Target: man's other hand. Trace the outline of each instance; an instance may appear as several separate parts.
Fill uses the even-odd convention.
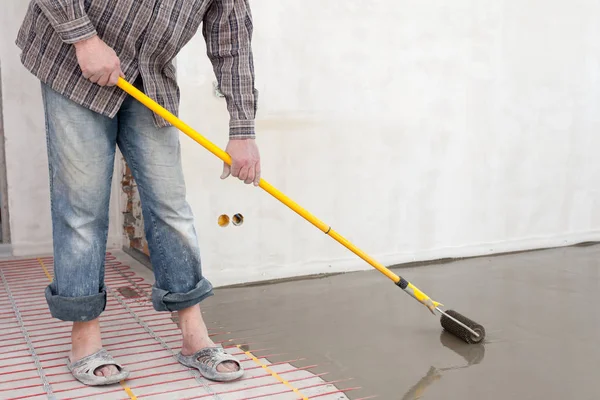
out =
[[[115,51],[103,42],[98,36],[97,36],[75,43],[76,54],[79,65],[85,78],[101,86],[113,86],[117,84],[119,76],[124,76],[120,65],[120,61]]]
[[[261,169],[260,168],[260,158],[259,151],[254,139],[233,139],[229,141],[225,150],[232,159],[232,163],[231,167],[225,162],[221,179],[225,179],[231,175],[243,181],[247,184],[253,183],[255,187],[259,185]]]

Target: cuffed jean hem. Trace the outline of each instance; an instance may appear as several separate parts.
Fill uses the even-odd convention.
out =
[[[165,311],[172,312],[191,307],[201,302],[205,299],[213,295],[213,288],[210,282],[203,277],[193,289],[186,293],[174,293],[166,291],[155,286],[152,289],[152,298],[153,306],[156,311]]]
[[[52,316],[62,321],[81,322],[90,321],[99,317],[106,308],[107,297],[106,288],[103,286],[98,294],[89,296],[69,297],[58,296],[53,282],[45,288],[45,296]]]

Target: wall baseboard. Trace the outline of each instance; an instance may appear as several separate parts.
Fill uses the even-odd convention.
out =
[[[410,253],[374,254],[373,257],[386,266],[395,267],[409,266],[421,263],[431,263],[441,260],[453,260],[478,257],[491,256],[572,246],[584,243],[594,243],[600,241],[600,230],[595,231],[545,236],[518,239],[500,242],[484,243],[453,247],[446,247]],[[354,255],[340,259],[322,259],[282,266],[278,265],[261,265],[256,268],[244,268],[244,274],[240,273],[234,269],[205,271],[207,277],[215,287],[220,287],[244,285],[255,285],[264,282],[273,282],[287,280],[306,279],[334,274],[353,272],[374,269],[369,265]],[[20,243],[0,246],[0,257],[13,256],[30,256],[51,254],[53,249],[52,242],[46,243]],[[122,248],[113,246],[107,250],[119,248],[136,260],[152,270],[148,256],[139,251],[123,246]],[[109,243],[115,243],[118,237],[109,238]]]
[[[503,242],[483,243],[453,247],[446,247],[410,253],[372,254],[375,259],[389,268],[394,268],[422,263],[434,263],[441,260],[454,260],[479,257],[494,256],[529,251],[533,251],[573,246],[578,244],[600,241],[600,231],[595,231],[558,235],[554,235],[517,239]],[[247,284],[255,285],[261,282],[270,282],[294,279],[306,279],[333,274],[372,270],[371,266],[352,254],[347,258],[333,260],[329,259],[313,260],[283,267],[274,265],[262,265],[258,268],[245,268],[245,274],[240,274],[231,269],[226,270],[206,271],[206,275],[215,287],[236,286]]]
[[[134,248],[133,248],[126,246],[122,246],[122,250],[127,254],[143,265],[147,267],[148,269],[153,270],[150,260],[149,256],[148,256],[144,253]]]
[[[0,244],[0,258],[8,258],[13,256],[13,252],[12,245],[8,244]]]

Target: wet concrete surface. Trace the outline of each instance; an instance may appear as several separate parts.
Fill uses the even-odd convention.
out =
[[[503,400],[507,399],[596,400],[600,398],[600,310],[600,245],[586,247],[573,247],[458,261],[444,264],[395,269],[398,273],[436,300],[484,325],[487,335],[484,345],[468,345],[443,332],[438,318],[403,292],[377,271],[361,272],[319,279],[241,288],[217,289],[216,295],[203,303],[206,319],[235,332],[232,337],[244,337],[250,350],[281,354],[270,358],[273,362],[304,358],[293,363],[300,366],[319,365],[311,370],[317,373],[329,372],[324,379],[333,380],[354,377],[351,381],[337,383],[338,387],[362,387],[346,394],[355,400],[373,395],[383,399],[429,399],[434,400],[475,399]],[[225,334],[215,339],[228,339]]]

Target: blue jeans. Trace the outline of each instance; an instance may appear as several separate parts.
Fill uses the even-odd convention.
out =
[[[175,127],[156,128],[153,123],[152,112],[129,95],[114,119],[103,116],[78,105],[42,84],[42,94],[45,111],[50,182],[55,277],[44,293],[52,316],[64,321],[88,321],[98,318],[105,309],[107,294],[104,282],[106,244],[108,231],[109,203],[116,146],[121,150],[136,180],[140,196],[145,228],[155,280],[152,292],[153,307],[158,311],[175,311],[195,305],[214,293],[211,283],[202,276],[200,255],[191,208],[186,200],[186,191],[180,156],[179,132]],[[142,89],[138,80],[135,85]]]

